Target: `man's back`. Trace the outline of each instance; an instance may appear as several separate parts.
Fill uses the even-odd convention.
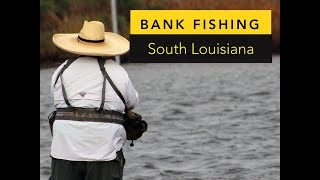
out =
[[[117,151],[121,150],[126,140],[126,132],[122,125],[112,123],[96,122],[84,122],[64,120],[60,120],[54,122],[53,131],[53,137],[51,150],[51,154],[54,158],[81,161],[93,161],[104,160],[106,161],[114,159]],[[57,76],[66,62],[59,66],[52,77],[51,90],[51,95],[54,101],[55,108],[66,108],[68,107],[63,97],[61,79],[65,88],[68,100],[72,106],[86,108],[99,108],[101,103],[102,98],[103,76],[96,58],[85,56],[77,59],[66,69],[56,83]],[[128,75],[125,69],[112,60],[106,60],[104,67],[112,80],[126,100],[126,105],[129,110],[133,108],[139,102],[138,94],[134,88]],[[124,113],[125,106],[119,97],[107,81],[105,88],[105,98],[104,109]]]

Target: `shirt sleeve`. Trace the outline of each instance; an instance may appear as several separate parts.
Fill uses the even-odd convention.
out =
[[[139,98],[138,93],[135,89],[130,79],[131,78],[128,78],[127,85],[127,98],[126,105],[128,110],[131,110],[135,108],[135,107],[139,102]]]

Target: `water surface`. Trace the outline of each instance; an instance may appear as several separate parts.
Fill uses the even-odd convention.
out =
[[[239,64],[196,63],[192,64],[123,64],[139,94],[140,103],[135,110],[149,123],[149,128],[142,138],[136,141],[134,147],[129,147],[130,141],[126,143],[124,150],[126,161],[124,176],[124,180],[280,180],[280,56],[273,56],[273,63],[249,64],[245,63]],[[49,158],[51,141],[51,135],[47,120],[48,114],[53,110],[52,101],[49,97],[50,80],[55,69],[42,69],[40,74],[40,180],[47,180],[50,175],[50,167],[51,159]]]

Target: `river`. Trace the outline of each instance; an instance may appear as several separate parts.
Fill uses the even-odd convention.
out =
[[[130,141],[127,142],[124,148],[126,163],[124,170],[124,180],[280,180],[280,56],[274,55],[272,63],[196,63],[188,64],[174,63],[162,64],[158,63],[142,64],[123,64],[129,75],[135,88],[139,92],[140,102],[135,111],[142,115],[144,119],[148,122],[149,128],[142,138],[136,141],[134,147],[129,147]],[[54,68],[40,69],[40,180],[46,180],[50,177],[50,155],[51,136],[47,118],[48,114],[53,110],[52,101],[49,96],[50,83]]]

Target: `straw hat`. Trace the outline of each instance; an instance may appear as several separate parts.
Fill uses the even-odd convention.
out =
[[[118,34],[110,32],[105,32],[105,28],[103,23],[99,21],[84,21],[83,27],[79,33],[57,34],[53,34],[53,43],[59,48],[65,51],[75,54],[81,55],[100,56],[113,56],[120,55],[124,54],[129,51],[130,48],[129,41],[125,38]]]

